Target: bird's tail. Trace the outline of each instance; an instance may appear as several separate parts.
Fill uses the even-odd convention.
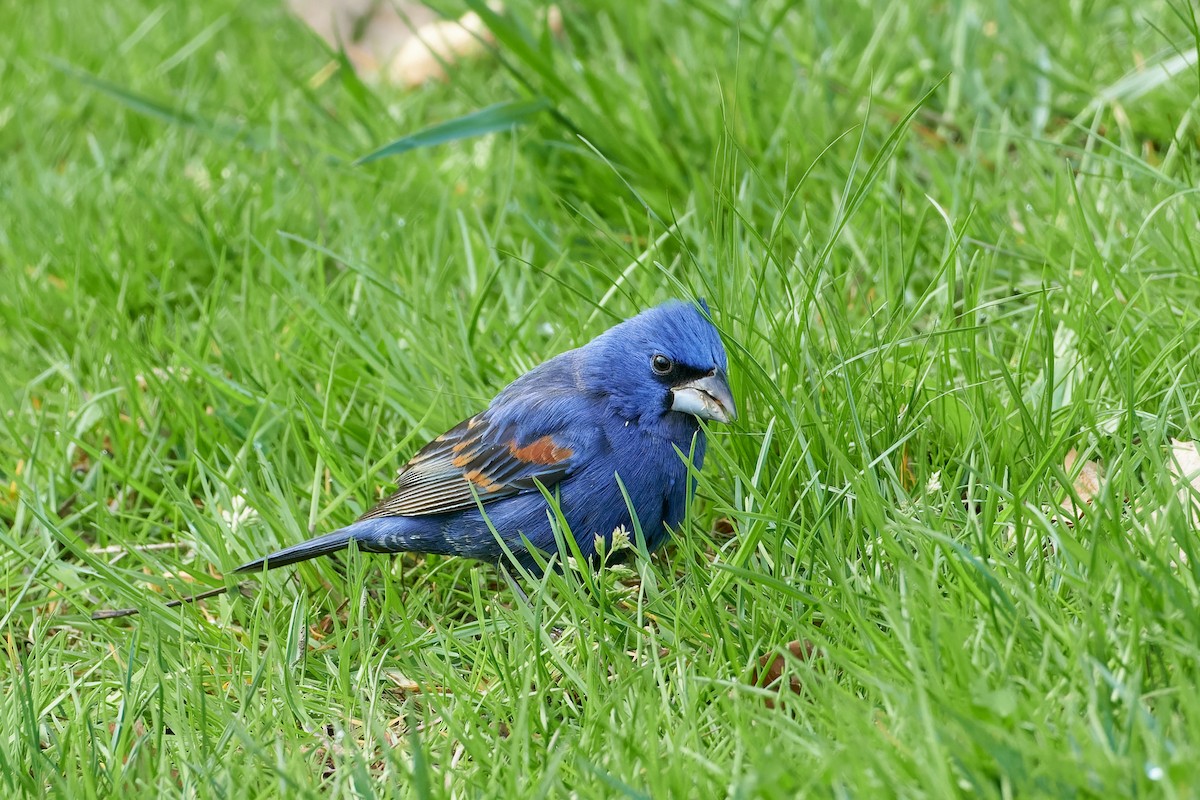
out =
[[[265,565],[268,570],[296,563],[342,550],[348,547],[354,536],[351,526],[309,540],[246,563],[236,568],[235,573],[255,572],[261,570]]]
[[[406,549],[401,542],[396,541],[395,529],[402,527],[402,518],[386,517],[360,521],[338,530],[306,541],[243,564],[235,569],[235,573],[253,572],[281,567],[344,550],[353,540],[361,550],[372,552],[396,552]]]

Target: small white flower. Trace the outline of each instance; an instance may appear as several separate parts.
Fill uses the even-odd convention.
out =
[[[219,509],[220,515],[229,527],[231,532],[236,532],[245,524],[257,520],[259,516],[257,510],[251,507],[243,494],[237,494],[231,500],[231,509]]]
[[[611,550],[614,551],[631,547],[631,537],[629,532],[622,524],[613,530],[611,538],[612,540]]]
[[[942,487],[941,480],[941,470],[934,472],[927,482],[925,489],[926,494],[932,494],[941,491]]]

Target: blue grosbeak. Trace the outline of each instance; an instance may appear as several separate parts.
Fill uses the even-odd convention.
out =
[[[691,453],[698,470],[705,455],[705,435],[697,420],[732,421],[737,413],[726,377],[727,359],[719,334],[707,317],[707,307],[673,301],[644,312],[613,327],[583,347],[563,353],[523,375],[499,393],[486,410],[462,422],[421,449],[400,472],[395,493],[347,527],[238,566],[237,573],[279,567],[342,550],[354,542],[361,551],[385,553],[411,552],[458,555],[497,563],[504,553],[483,514],[515,557],[528,568],[537,568],[523,538],[540,550],[551,553],[557,550],[544,489],[557,496],[561,512],[584,557],[593,556],[598,535],[609,543],[617,527],[633,531],[630,509],[635,513],[649,550],[654,550],[682,520],[688,495],[694,490],[685,459]]]

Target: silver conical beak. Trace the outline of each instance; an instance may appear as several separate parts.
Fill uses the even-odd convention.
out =
[[[736,419],[736,408],[724,370],[715,369],[711,372],[700,378],[678,385],[672,389],[672,410],[693,415],[699,418],[724,423],[729,423]]]

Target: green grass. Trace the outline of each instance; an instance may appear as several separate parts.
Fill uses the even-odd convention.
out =
[[[5,3],[0,55],[0,693],[0,793],[6,796],[839,797],[1191,797],[1200,785],[1200,548],[1167,469],[1168,440],[1200,438],[1200,73],[1193,10],[1182,0],[1140,2],[726,2],[566,3],[567,36],[546,41],[527,6],[492,23],[505,55],[457,70],[454,82],[406,95],[361,85],[276,2],[97,3]],[[597,576],[554,575],[523,605],[490,567],[443,558],[350,556],[272,573],[260,588],[170,609],[165,600],[226,584],[222,570],[356,517],[418,446],[473,411],[521,372],[662,298],[705,295],[726,338],[741,419],[714,435],[687,526],[661,554]],[[353,164],[380,146],[502,103],[514,104],[450,128],[501,127],[508,112],[521,126]],[[1074,527],[1051,518],[1075,479],[1063,462],[1071,447],[1105,466],[1104,488]],[[752,686],[760,658],[806,638],[816,655],[785,661],[784,693]],[[141,615],[94,622],[93,610],[127,606]]]

